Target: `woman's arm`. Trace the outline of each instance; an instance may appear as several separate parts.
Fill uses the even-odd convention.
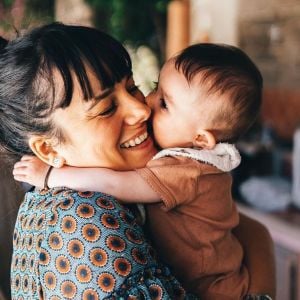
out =
[[[234,233],[241,243],[244,249],[244,259],[250,275],[249,294],[268,294],[275,300],[276,287],[275,268],[274,246],[272,239],[266,227],[257,221],[250,218],[244,215],[240,214],[240,223],[237,228],[234,229]]]
[[[64,166],[61,168],[53,168],[49,175],[47,184],[49,188],[63,186],[79,191],[92,191],[103,192],[113,196],[126,203],[151,203],[160,201],[160,197],[136,171],[116,171],[104,168],[77,168],[68,166]],[[26,182],[34,186],[43,187],[44,182],[49,166],[34,156],[24,156],[21,161],[17,162],[14,167],[13,175],[15,180]]]

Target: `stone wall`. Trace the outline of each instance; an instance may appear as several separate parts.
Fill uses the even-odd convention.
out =
[[[254,0],[250,1],[244,0],[240,0],[238,9],[239,31],[239,46],[247,52],[255,61],[259,66],[264,76],[266,86],[280,88],[299,89],[300,77],[300,0],[287,0],[283,1],[275,0]]]

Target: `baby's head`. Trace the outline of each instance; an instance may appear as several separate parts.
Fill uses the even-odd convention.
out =
[[[258,115],[261,104],[263,79],[256,66],[244,52],[233,46],[213,44],[196,44],[185,49],[180,54],[166,62],[160,73],[158,88],[148,96],[147,100],[153,111],[153,127],[155,138],[162,148],[175,147],[196,147],[210,149],[214,147],[216,142],[235,142],[254,122]]]

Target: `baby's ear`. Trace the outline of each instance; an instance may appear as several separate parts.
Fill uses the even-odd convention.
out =
[[[34,154],[41,160],[46,163],[46,164],[51,165],[57,168],[61,167],[64,165],[65,161],[62,157],[59,156],[57,152],[53,149],[52,145],[52,141],[48,138],[41,136],[33,136],[29,138],[29,145]]]
[[[194,138],[193,142],[193,146],[198,148],[203,149],[209,150],[214,148],[216,144],[216,141],[214,136],[210,131],[206,130],[199,130]]]

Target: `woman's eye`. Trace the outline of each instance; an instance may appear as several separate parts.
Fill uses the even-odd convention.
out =
[[[99,116],[108,116],[110,115],[116,110],[117,106],[115,103],[113,103],[103,111],[100,114],[99,112]]]
[[[159,102],[160,100],[160,107],[163,109],[168,109],[168,107],[164,99],[162,98],[160,98]]]

